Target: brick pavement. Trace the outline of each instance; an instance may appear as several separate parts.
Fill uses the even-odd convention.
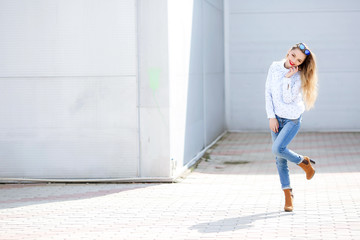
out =
[[[308,155],[317,160],[315,177],[308,182],[301,169],[293,164],[289,164],[295,197],[293,213],[283,212],[284,199],[271,150],[271,140],[269,134],[257,133],[228,133],[209,150],[195,170],[177,183],[169,184],[154,183],[142,184],[14,184],[0,185],[0,239],[134,239],[189,239],[360,239],[360,133],[300,133],[290,145],[293,150]]]

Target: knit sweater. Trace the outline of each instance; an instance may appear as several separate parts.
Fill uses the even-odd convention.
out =
[[[266,110],[268,118],[275,118],[275,114],[276,115],[283,118],[292,119],[298,119],[305,110],[305,107],[302,95],[301,86],[301,80],[299,72],[295,73],[294,75],[289,78],[284,76],[291,70],[284,67],[285,59],[280,61],[276,61],[272,63],[269,69],[268,74],[266,81],[265,92]]]

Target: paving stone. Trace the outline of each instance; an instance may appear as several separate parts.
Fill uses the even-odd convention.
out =
[[[280,185],[274,158],[271,152],[271,139],[269,134],[261,133],[228,133],[218,141],[215,147],[208,150],[210,159],[199,164],[197,168],[182,181],[172,184],[148,183],[126,184],[12,184],[0,185],[0,239],[143,239],[147,240],[176,239],[345,239],[360,239],[360,133],[299,133],[289,147],[300,154],[308,155],[316,161],[316,174],[311,181],[306,180],[304,172],[296,165],[289,163],[290,174],[294,195],[294,213],[283,212],[284,198]]]

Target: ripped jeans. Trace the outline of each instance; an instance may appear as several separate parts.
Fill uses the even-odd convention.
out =
[[[290,184],[289,171],[287,163],[289,161],[298,164],[303,160],[303,156],[300,155],[288,149],[287,147],[299,131],[302,119],[302,115],[297,119],[289,119],[283,118],[276,116],[279,124],[278,133],[271,132],[273,142],[272,149],[273,154],[276,156],[276,163],[280,179],[282,189],[291,189]]]

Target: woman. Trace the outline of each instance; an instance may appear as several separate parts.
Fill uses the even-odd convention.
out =
[[[285,59],[275,62],[270,66],[266,82],[265,98],[266,100],[266,110],[273,142],[272,151],[276,158],[276,163],[280,179],[281,185],[285,195],[285,211],[292,211],[293,207],[292,198],[293,200],[292,189],[290,185],[289,172],[287,164],[288,160],[300,166],[306,173],[306,177],[309,181],[314,175],[315,171],[312,165],[316,163],[308,157],[300,155],[288,149],[287,146],[296,135],[300,127],[302,119],[302,115],[305,110],[310,110],[314,105],[317,95],[317,84],[316,63],[315,54],[303,43],[298,43],[291,48],[287,53]]]

